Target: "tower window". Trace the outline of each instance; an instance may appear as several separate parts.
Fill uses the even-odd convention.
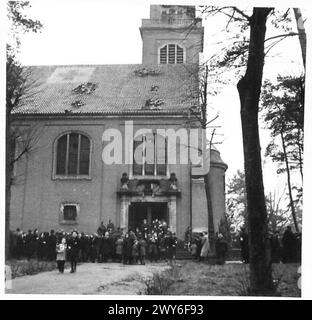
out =
[[[160,64],[180,64],[184,62],[184,52],[183,48],[178,45],[174,44],[168,44],[161,48],[160,49]]]

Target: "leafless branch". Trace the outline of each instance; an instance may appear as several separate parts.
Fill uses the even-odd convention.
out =
[[[299,35],[299,33],[291,32],[290,33],[279,35],[273,36],[266,39],[265,38],[265,42],[268,41],[278,38],[281,38],[282,36],[283,39],[289,36],[295,36]]]

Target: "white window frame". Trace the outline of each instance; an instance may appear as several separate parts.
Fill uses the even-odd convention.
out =
[[[53,148],[53,155],[52,176],[52,180],[91,180],[91,171],[92,167],[91,165],[92,161],[93,145],[92,140],[90,136],[84,132],[77,130],[69,130],[71,131],[66,131],[58,135],[54,141]],[[83,135],[88,138],[90,143],[89,160],[89,167],[88,174],[58,174],[56,173],[57,165],[57,150],[58,140],[62,137],[66,135],[68,140],[69,139],[69,135],[73,133],[75,133],[79,135],[79,143],[80,145],[81,135]],[[68,154],[69,143],[67,139],[67,152]],[[78,151],[78,167],[79,165],[79,160],[80,154]],[[67,167],[67,163],[66,161],[65,168]]]
[[[70,225],[74,225],[78,224],[78,222],[80,211],[80,207],[79,203],[71,202],[62,202],[60,206],[60,210],[59,223],[62,224]],[[75,206],[76,208],[76,219],[74,220],[65,220],[64,217],[64,210],[65,206]]]
[[[145,156],[144,152],[143,155],[142,174],[141,175],[135,174],[134,175],[133,168],[134,163],[130,164],[130,171],[129,169],[130,174],[130,178],[144,179],[144,178],[149,179],[154,178],[158,179],[162,179],[165,177],[169,178],[170,176],[169,172],[168,155],[168,147],[166,151],[167,153],[166,173],[165,175],[157,175],[157,146],[155,142],[155,138],[157,135],[157,133],[153,131],[152,133],[154,137],[154,173],[153,175],[147,174],[149,175],[145,174]],[[146,136],[144,133],[143,135],[141,135],[143,138],[143,150],[145,150]],[[167,138],[165,136],[165,138],[167,142]],[[167,143],[166,141],[166,145],[167,147]],[[134,152],[131,153],[134,154]],[[132,147],[133,149],[133,144]]]

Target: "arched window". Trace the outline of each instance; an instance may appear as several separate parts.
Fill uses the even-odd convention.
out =
[[[56,175],[77,176],[84,176],[89,175],[90,165],[90,141],[88,137],[82,134],[73,132],[62,135],[57,141],[56,150],[56,167],[55,171]]]
[[[184,52],[183,48],[178,45],[174,44],[168,44],[161,48],[160,49],[160,64],[180,64],[184,62]]]

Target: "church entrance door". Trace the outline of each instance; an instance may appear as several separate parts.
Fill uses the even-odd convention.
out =
[[[168,224],[168,206],[167,202],[147,202],[143,203],[131,203],[129,207],[129,225],[128,227],[134,230],[138,227],[140,228],[142,224],[144,219],[146,219],[149,226],[151,226],[153,220],[157,219],[160,220],[164,219]]]

